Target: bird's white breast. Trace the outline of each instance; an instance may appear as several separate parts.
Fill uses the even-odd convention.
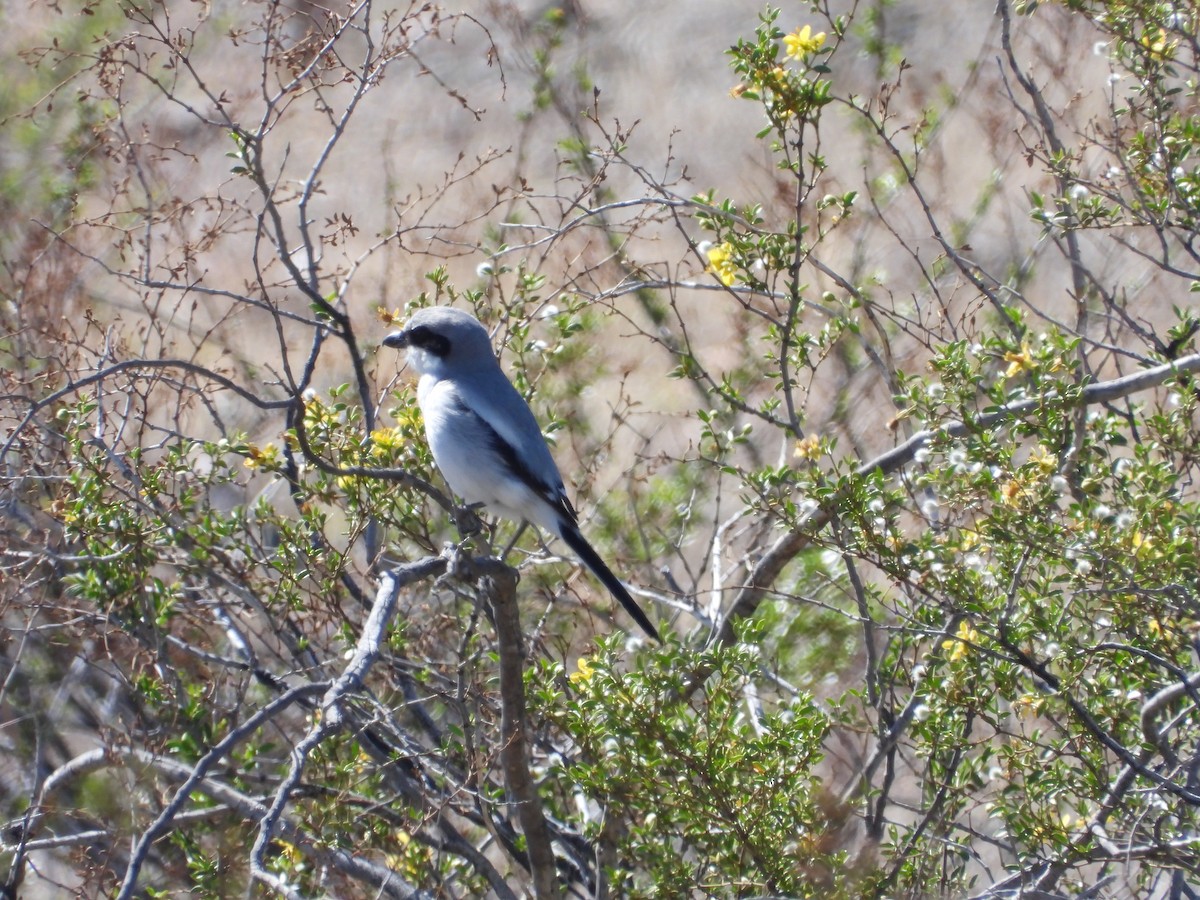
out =
[[[547,501],[513,473],[495,447],[496,433],[473,409],[451,381],[425,374],[418,383],[418,399],[422,409],[428,443],[437,465],[452,491],[468,504],[484,504],[494,513],[515,521],[527,520],[555,534],[560,530],[557,514]]]

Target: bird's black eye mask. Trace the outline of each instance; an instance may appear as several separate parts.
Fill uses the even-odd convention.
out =
[[[443,358],[449,354],[451,347],[450,340],[427,326],[421,325],[402,331],[403,345],[419,348],[439,358]]]

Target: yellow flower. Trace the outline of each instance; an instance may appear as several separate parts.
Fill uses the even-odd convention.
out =
[[[957,662],[965,658],[970,648],[970,644],[977,643],[979,638],[978,632],[971,626],[968,620],[964,619],[960,623],[955,638],[949,639],[942,642],[942,649],[948,652],[947,658],[949,662]]]
[[[244,461],[245,468],[256,469],[262,468],[270,470],[278,467],[280,460],[278,447],[273,444],[268,444],[261,448],[251,445],[247,445],[247,457]]]
[[[1031,717],[1040,713],[1043,702],[1042,698],[1034,695],[1027,694],[1015,699],[1012,703],[1012,710],[1015,715],[1022,718]]]
[[[969,552],[978,548],[982,550],[986,549],[982,544],[982,538],[979,532],[963,530],[959,547],[960,551],[965,552]]]
[[[1088,819],[1081,815],[1075,815],[1068,812],[1061,815],[1061,823],[1064,829],[1068,831],[1082,831],[1087,829]]]
[[[1057,467],[1058,461],[1055,455],[1047,448],[1043,444],[1038,444],[1031,453],[1028,460],[1029,463],[1035,466],[1043,472],[1048,473],[1054,471]]]
[[[811,435],[797,442],[794,454],[797,458],[803,459],[811,461],[816,460],[821,456],[820,438],[816,435]]]
[[[279,850],[281,856],[294,866],[304,861],[304,854],[297,846],[291,843],[280,839],[276,839],[275,843]]]
[[[738,268],[733,258],[733,247],[726,242],[708,249],[706,254],[709,262],[709,270],[726,286],[731,286],[734,282]]]
[[[1006,505],[1013,506],[1019,506],[1022,499],[1030,495],[1029,489],[1019,480],[1013,479],[1006,482],[1001,488],[1001,494],[1002,500]]]
[[[1032,357],[1028,342],[1023,342],[1020,352],[1009,351],[1005,353],[1004,360],[1009,363],[1004,375],[1005,379],[1012,378],[1023,370],[1031,370],[1035,368],[1036,364]]]
[[[573,684],[582,684],[589,681],[595,673],[596,669],[591,660],[585,657],[580,657],[577,662],[577,671],[573,673],[569,676],[569,681]]]
[[[783,37],[786,55],[789,59],[802,60],[805,55],[815,52],[822,47],[826,39],[826,32],[813,33],[811,26],[806,25],[796,31]]]
[[[381,458],[391,457],[404,443],[403,435],[399,428],[380,427],[374,430],[371,434],[372,447],[371,451],[372,455]]]
[[[1145,534],[1139,529],[1134,531],[1131,537],[1131,545],[1136,555],[1144,557],[1155,558],[1162,558],[1164,554],[1163,550],[1159,548],[1155,539],[1153,536]]]
[[[1166,30],[1160,27],[1156,33],[1148,31],[1143,35],[1140,42],[1153,59],[1160,60],[1172,58],[1179,41],[1169,40]]]

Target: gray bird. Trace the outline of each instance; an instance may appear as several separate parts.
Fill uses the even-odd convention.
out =
[[[442,307],[422,309],[411,317],[406,328],[383,339],[383,346],[409,349],[408,361],[419,374],[418,399],[424,418],[427,438],[434,460],[451,489],[470,505],[484,505],[497,514],[516,522],[529,522],[560,538],[610,591],[645,632],[661,643],[660,635],[631,595],[582,535],[559,472],[531,409],[502,371],[483,324],[463,310]]]

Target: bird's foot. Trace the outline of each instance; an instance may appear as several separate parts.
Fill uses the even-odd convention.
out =
[[[456,543],[446,542],[443,546],[442,555],[447,561],[446,571],[441,578],[465,581],[473,581],[481,577],[493,577],[500,575],[506,577],[519,578],[516,569],[507,565],[501,560],[489,555],[478,555],[470,539]]]
[[[456,506],[453,513],[453,517],[457,530],[464,539],[468,539],[484,530],[485,526],[483,521],[478,514],[478,510],[483,508],[482,502],[465,506]]]
[[[462,541],[457,543],[447,542],[443,545],[442,555],[447,561],[447,567],[443,578],[465,580],[470,574],[473,557],[465,548],[468,541]]]

